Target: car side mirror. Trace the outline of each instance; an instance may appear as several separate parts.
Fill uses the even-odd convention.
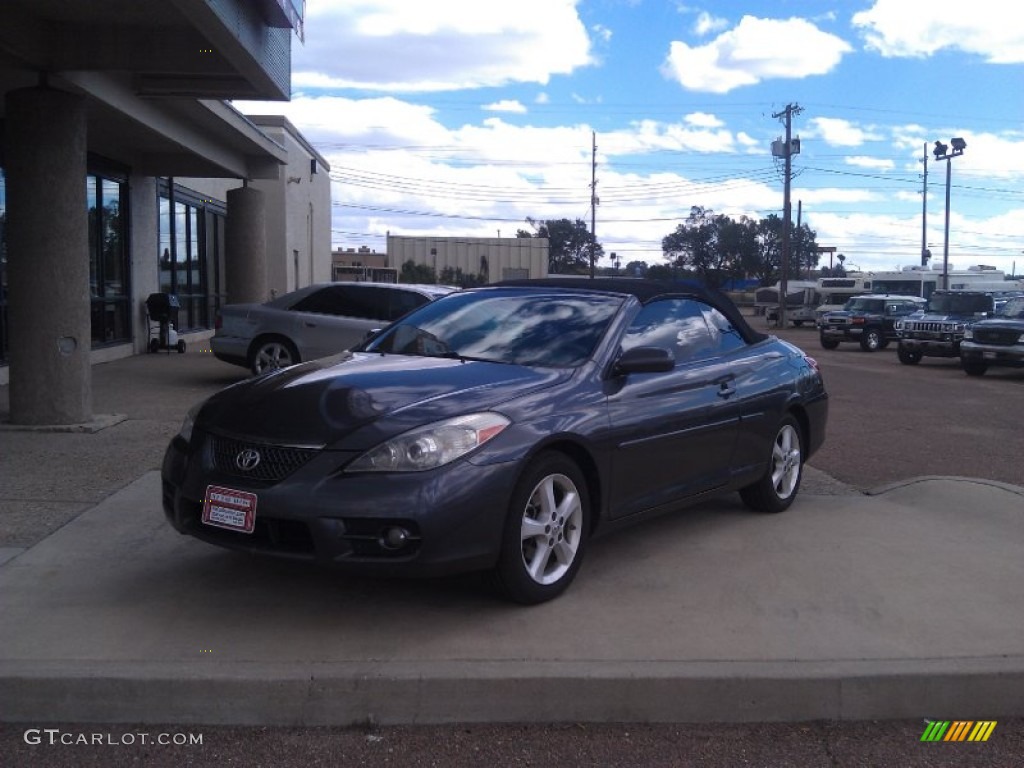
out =
[[[675,358],[669,350],[661,347],[642,346],[630,349],[623,353],[614,364],[613,371],[615,375],[627,375],[633,373],[659,373],[671,371],[675,366]]]

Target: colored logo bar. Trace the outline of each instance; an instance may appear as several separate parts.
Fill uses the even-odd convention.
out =
[[[998,721],[932,721],[926,728],[920,740],[924,742],[950,741],[961,742],[967,741],[974,742],[988,741]]]

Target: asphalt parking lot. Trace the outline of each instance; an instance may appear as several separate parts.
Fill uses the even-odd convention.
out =
[[[884,723],[834,723],[617,726],[613,725],[427,726],[291,729],[282,728],[176,727],[170,730],[207,731],[208,746],[188,753],[170,748],[31,748],[20,725],[5,725],[0,736],[18,765],[94,765],[251,764],[477,765],[484,760],[495,764],[706,765],[730,764],[797,765],[1010,765],[1024,752],[1020,720],[1000,720],[999,739],[985,745],[920,745],[923,720],[902,720]],[[833,351],[820,349],[813,329],[789,329],[778,334],[800,345],[820,361],[832,398],[829,436],[825,448],[812,460],[804,493],[856,494],[920,476],[962,476],[1020,484],[1019,461],[1024,445],[1011,417],[1024,402],[1024,371],[992,371],[983,379],[967,378],[952,361],[927,360],[915,368],[899,365],[891,348],[871,355],[850,344]],[[166,441],[174,433],[187,406],[245,374],[196,349],[183,356],[142,356],[94,368],[97,413],[123,413],[127,419],[96,434],[1,433],[4,449],[0,459],[0,551],[13,559],[157,467]],[[657,523],[658,530],[705,526],[714,510],[685,520]],[[75,733],[125,733],[125,726],[66,724],[62,728]],[[407,610],[419,599],[438,605],[422,587],[397,602]],[[258,579],[274,579],[278,568],[260,566]],[[285,573],[285,579],[301,587],[308,577]],[[6,389],[0,387],[0,420],[6,411]],[[631,535],[634,547],[649,538],[640,530]],[[473,604],[479,601],[471,586],[461,588]],[[202,558],[230,570],[214,553]],[[375,586],[359,584],[369,598]],[[643,600],[639,582],[633,600]],[[971,712],[962,716],[983,717],[989,713]]]

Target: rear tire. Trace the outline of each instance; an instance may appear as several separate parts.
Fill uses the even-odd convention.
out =
[[[583,558],[590,526],[590,501],[583,475],[575,463],[560,453],[543,453],[527,466],[512,495],[504,527],[499,558],[495,571],[496,582],[507,597],[516,602],[529,605],[551,600],[565,591],[576,576]]]
[[[301,362],[298,353],[294,345],[288,340],[282,337],[265,337],[256,341],[252,346],[249,356],[249,366],[252,373],[258,376]]]
[[[801,480],[804,459],[800,426],[793,416],[787,415],[780,424],[771,445],[771,452],[765,473],[758,481],[740,490],[740,495],[744,503],[753,510],[768,513],[779,513],[788,508],[797,496]]]

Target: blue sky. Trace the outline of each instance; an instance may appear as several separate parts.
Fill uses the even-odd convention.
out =
[[[385,249],[385,235],[511,236],[531,218],[590,218],[592,132],[597,143],[597,237],[623,260],[662,263],[660,242],[696,205],[737,218],[782,214],[784,173],[769,149],[785,128],[774,116],[791,103],[803,109],[792,121],[802,149],[793,159],[792,214],[817,232],[819,245],[836,247],[851,264],[870,271],[919,263],[923,220],[934,263],[942,263],[946,164],[929,157],[933,142],[962,136],[967,151],[952,161],[950,264],[957,269],[981,262],[1024,273],[1024,7],[998,0],[963,2],[903,0],[680,2],[668,0],[433,0],[308,0],[304,44],[294,39],[291,103],[236,103],[244,112],[286,114],[331,164],[334,246]],[[921,211],[925,145],[929,151],[926,219]]]

